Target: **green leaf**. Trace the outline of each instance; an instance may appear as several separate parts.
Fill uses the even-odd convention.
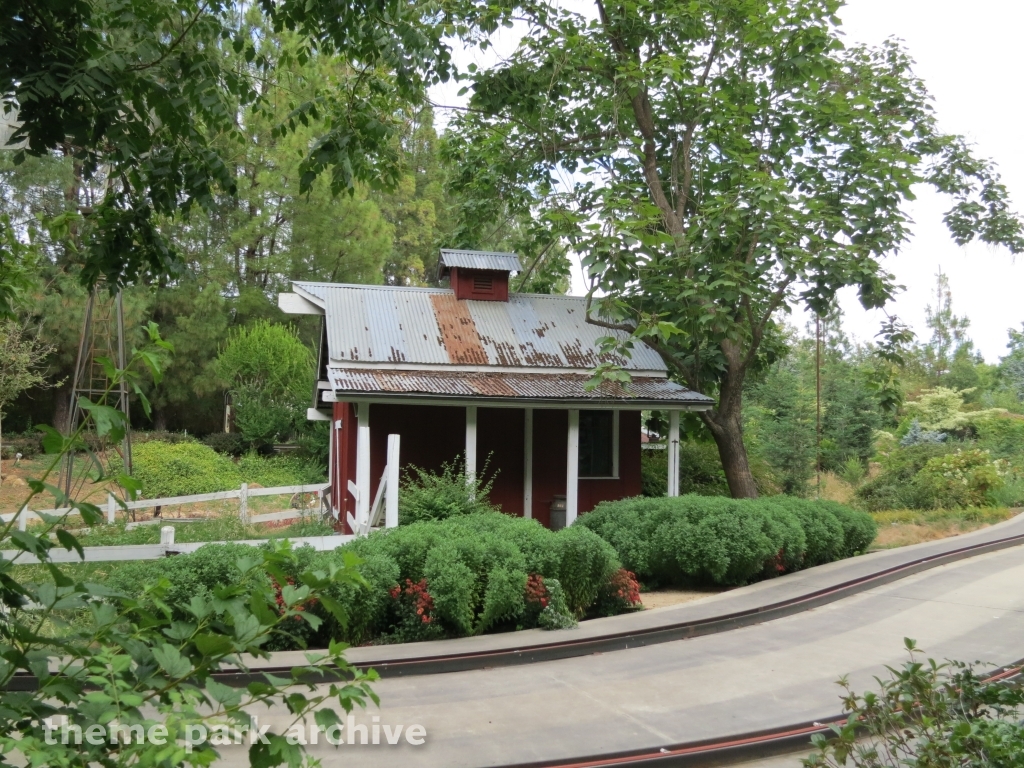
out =
[[[152,649],[153,657],[168,676],[175,679],[185,678],[192,670],[192,665],[180,652],[176,647],[164,643]]]
[[[234,650],[235,645],[231,638],[225,635],[209,633],[195,635],[194,642],[200,653],[209,658],[219,658],[230,653]]]
[[[126,414],[115,408],[102,404],[93,403],[87,398],[82,395],[79,399],[79,406],[91,419],[95,427],[97,435],[101,437],[106,437],[115,442],[123,439],[127,427]]]
[[[241,691],[237,689],[221,683],[213,679],[206,681],[206,689],[213,698],[227,708],[238,706],[241,702]]]
[[[80,559],[84,560],[84,551],[81,545],[75,537],[69,532],[62,528],[57,528],[56,535],[58,542],[68,551],[75,550],[78,554]]]

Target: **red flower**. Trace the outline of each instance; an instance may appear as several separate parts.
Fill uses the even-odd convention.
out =
[[[641,600],[640,595],[640,585],[633,573],[623,568],[615,572],[609,580],[607,587],[612,596],[631,606],[638,604]]]
[[[539,574],[529,574],[525,589],[525,601],[528,603],[538,604],[543,610],[548,604],[549,598],[549,594],[544,582],[543,576]]]
[[[410,579],[406,579],[406,584],[404,588],[398,584],[388,592],[393,599],[408,603],[416,615],[420,617],[423,623],[430,624],[434,618],[430,615],[434,608],[433,598],[428,592],[426,579],[422,579],[414,584]]]

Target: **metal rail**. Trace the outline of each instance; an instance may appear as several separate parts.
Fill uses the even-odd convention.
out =
[[[833,726],[844,726],[848,719],[845,715],[832,715],[815,721],[715,739],[580,758],[539,762],[508,764],[497,768],[611,768],[615,766],[670,768],[699,768],[705,766],[724,766],[786,754],[803,747],[811,748],[813,735],[831,733]],[[1018,677],[1024,667],[1024,658],[996,670],[983,681],[990,682]]]

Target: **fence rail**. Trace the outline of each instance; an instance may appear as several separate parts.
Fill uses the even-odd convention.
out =
[[[56,563],[105,562],[158,559],[173,555],[191,553],[208,544],[240,544],[256,546],[268,543],[268,539],[175,543],[174,538],[174,528],[166,525],[161,531],[161,543],[145,545],[123,545],[83,547],[84,558],[80,558],[77,552],[54,547],[49,553],[49,562]],[[319,551],[333,550],[353,540],[354,535],[331,535],[333,536],[288,537],[295,547],[310,546]],[[40,560],[34,555],[18,550],[2,550],[0,554],[0,559],[15,561],[19,565],[39,564]]]
[[[276,521],[302,517],[302,510],[291,510],[251,516],[248,513],[248,499],[254,497],[302,494],[321,494],[330,487],[328,483],[250,489],[245,483],[237,490],[152,499],[142,499],[131,501],[119,501],[112,494],[108,494],[106,506],[107,524],[115,523],[117,509],[130,511],[213,501],[239,499],[239,515],[243,521],[248,523]],[[34,511],[26,508],[18,512],[0,514],[0,521],[6,523],[18,517],[19,529],[24,530],[29,519],[42,520],[42,515],[61,516],[74,512],[74,508],[64,507]],[[150,521],[132,521],[131,526],[148,523]]]

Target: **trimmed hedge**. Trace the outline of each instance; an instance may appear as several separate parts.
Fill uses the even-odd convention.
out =
[[[602,592],[622,567],[613,548],[593,532],[579,525],[554,533],[535,521],[490,512],[450,518],[444,521],[420,522],[376,532],[333,551],[317,552],[308,547],[297,550],[293,576],[310,569],[326,571],[343,557],[355,555],[362,561],[360,569],[369,586],[341,585],[328,595],[345,606],[349,621],[341,627],[323,607],[311,607],[325,622],[309,645],[325,645],[331,639],[352,643],[413,641],[478,634],[494,629],[536,626],[566,626],[595,607]],[[180,555],[165,561],[143,561],[115,569],[114,587],[131,595],[163,575],[176,584],[169,602],[178,611],[187,606],[192,594],[211,592],[216,586],[238,579],[232,563],[248,549],[241,545],[208,545],[189,555]],[[547,605],[527,605],[527,580],[532,577],[547,584]]]
[[[847,557],[864,550],[874,538],[877,530],[871,517],[833,502],[816,502],[781,496],[755,500],[744,500],[688,495],[675,498],[635,498],[603,503],[577,522],[611,543],[625,567],[650,585],[705,583],[736,585]]]

